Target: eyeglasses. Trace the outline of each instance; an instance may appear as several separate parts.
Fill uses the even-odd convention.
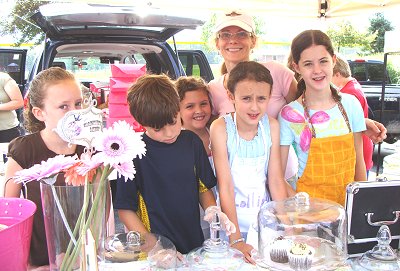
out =
[[[234,33],[226,32],[222,32],[218,33],[217,37],[222,40],[227,41],[236,37],[236,39],[241,40],[247,39],[248,38],[252,36],[252,33],[250,32],[245,31],[241,31],[239,32]]]

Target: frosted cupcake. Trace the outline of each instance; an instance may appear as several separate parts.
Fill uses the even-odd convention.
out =
[[[285,239],[282,237],[278,237],[270,246],[270,251],[269,249],[270,257],[271,261],[279,263],[287,263],[288,261],[288,257],[287,253],[292,244],[292,240]]]
[[[294,243],[288,251],[287,250],[288,256],[288,260],[290,268],[297,271],[301,271],[310,269],[315,251],[312,247],[304,243]]]

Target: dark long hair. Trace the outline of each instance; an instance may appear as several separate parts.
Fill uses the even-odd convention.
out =
[[[323,45],[332,57],[334,56],[334,49],[331,42],[330,38],[323,32],[319,30],[306,30],[297,35],[293,40],[291,46],[291,52],[294,63],[298,64],[301,56],[301,53],[305,50],[314,45]],[[304,79],[300,79],[297,86],[297,98],[301,96],[305,92],[306,87]],[[336,101],[340,101],[341,98],[336,88],[331,84],[330,87],[333,97]]]
[[[247,80],[253,80],[257,82],[264,82],[270,84],[272,90],[273,80],[269,70],[263,65],[254,61],[244,61],[239,63],[234,67],[230,73],[227,84],[228,90],[234,95],[237,84],[242,81]]]

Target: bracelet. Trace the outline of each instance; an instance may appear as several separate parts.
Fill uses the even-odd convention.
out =
[[[240,238],[239,238],[235,240],[233,240],[230,244],[230,246],[232,246],[240,242],[244,242],[246,240],[242,237]]]

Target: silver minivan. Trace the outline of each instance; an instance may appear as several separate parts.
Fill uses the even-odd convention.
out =
[[[145,64],[148,73],[158,74],[165,73],[173,79],[183,75],[198,75],[204,78],[207,82],[214,78],[207,59],[202,51],[177,51],[174,38],[171,44],[166,41],[184,29],[194,29],[203,24],[203,20],[171,11],[166,11],[150,7],[144,7],[98,5],[82,3],[54,3],[44,5],[31,17],[34,21],[45,33],[45,39],[42,50],[36,58],[27,78],[25,78],[25,68],[26,50],[18,50],[0,49],[0,67],[13,65],[13,76],[20,85],[22,91],[25,97],[29,83],[36,74],[42,70],[52,66],[60,66],[74,73],[83,85],[89,87],[91,82],[106,81],[110,76],[110,64],[116,63]],[[16,58],[22,60],[15,63]]]

